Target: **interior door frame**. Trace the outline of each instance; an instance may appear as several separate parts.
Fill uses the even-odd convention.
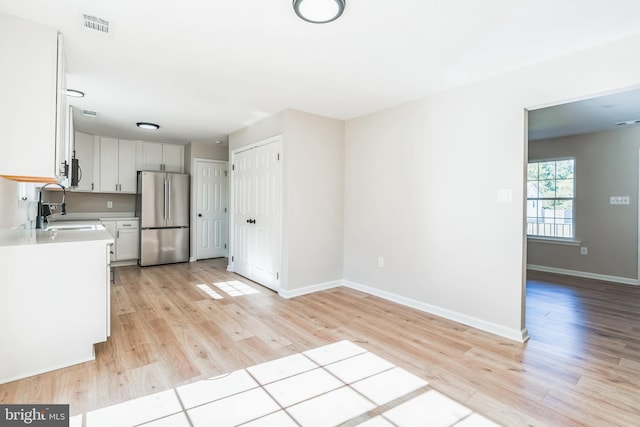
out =
[[[227,270],[234,273],[233,256],[235,245],[234,235],[235,219],[235,201],[234,197],[235,191],[235,172],[234,168],[236,157],[240,153],[276,142],[281,144],[281,151],[282,155],[280,161],[281,168],[284,168],[283,139],[281,134],[273,136],[256,142],[248,144],[231,151],[229,165],[231,166],[229,176],[229,210],[228,208],[229,240],[228,263]],[[279,261],[280,265],[278,269],[282,273],[283,257],[283,219],[284,213],[283,209],[284,205],[284,169],[281,169],[280,190],[280,216],[279,231],[280,253]],[[283,274],[280,274],[276,281],[276,288],[282,290]]]
[[[229,161],[223,160],[217,160],[202,158],[193,158],[192,165],[192,172],[193,178],[191,186],[192,188],[192,195],[191,224],[193,224],[193,230],[192,237],[193,243],[192,248],[193,252],[190,262],[198,261],[197,252],[197,237],[198,233],[197,210],[199,193],[197,183],[198,185],[197,166],[198,162],[202,162],[223,165],[229,170]],[[230,251],[230,239],[231,235],[230,230],[230,184],[230,175],[227,173],[227,211],[226,216],[227,234],[227,242],[229,242],[226,252],[227,258]]]

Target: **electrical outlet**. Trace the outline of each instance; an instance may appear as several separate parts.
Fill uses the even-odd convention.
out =
[[[629,205],[630,203],[630,197],[628,196],[611,196],[610,199],[610,205]]]
[[[384,266],[384,258],[382,257],[378,257],[378,266],[379,268],[383,268]]]
[[[580,254],[583,255],[587,255],[588,253],[588,248],[584,246],[580,247]]]
[[[111,209],[112,207],[113,209],[113,202],[111,201],[107,201],[107,208]]]

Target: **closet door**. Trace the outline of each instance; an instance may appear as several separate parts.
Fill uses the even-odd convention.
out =
[[[246,150],[234,153],[232,172],[233,194],[233,233],[232,264],[235,272],[274,290],[279,290],[281,255],[281,184],[282,180],[281,155],[281,141],[278,139],[271,142],[253,145]]]
[[[232,169],[234,202],[233,203],[233,244],[232,253],[233,271],[248,278],[252,278],[252,251],[251,244],[255,239],[250,235],[255,229],[251,227],[252,223],[253,205],[255,191],[252,186],[253,182],[252,176],[254,172],[252,150],[247,150],[236,155]]]
[[[253,229],[250,235],[253,240],[252,246],[254,252],[252,258],[253,280],[274,290],[278,286],[279,272],[281,261],[280,249],[281,205],[281,184],[280,151],[275,142],[256,148],[254,155],[255,167],[254,179],[255,197],[253,221],[250,225]]]

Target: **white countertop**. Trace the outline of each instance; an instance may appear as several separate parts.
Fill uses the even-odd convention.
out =
[[[104,228],[99,222],[91,221],[75,221],[73,222],[65,222],[65,224],[70,224],[74,223],[81,224],[95,224],[95,229],[71,229],[55,230],[33,229],[0,229],[0,247],[65,243],[88,242],[103,242],[106,244],[115,242],[113,238]]]
[[[56,213],[50,216],[50,220],[55,221],[64,221],[87,220],[137,220],[134,212],[74,212],[63,215]]]

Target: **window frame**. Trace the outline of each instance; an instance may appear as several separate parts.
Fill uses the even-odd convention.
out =
[[[569,243],[576,242],[576,186],[577,178],[576,157],[572,156],[566,156],[564,157],[559,157],[535,159],[528,159],[527,163],[526,184],[526,202],[525,223],[527,224],[526,231],[526,235],[527,239],[536,240],[547,241],[565,242]],[[528,169],[530,164],[534,164],[566,161],[570,159],[573,163],[573,178],[572,197],[538,197],[530,198],[528,192],[528,186],[529,182],[534,182],[529,179]],[[530,216],[528,215],[529,201],[536,201],[540,203],[546,201],[561,201],[566,200],[571,201],[571,224],[572,236],[568,237],[555,235],[529,234],[528,225]],[[553,179],[555,184],[557,180],[557,174]],[[540,181],[539,176],[537,181]]]

